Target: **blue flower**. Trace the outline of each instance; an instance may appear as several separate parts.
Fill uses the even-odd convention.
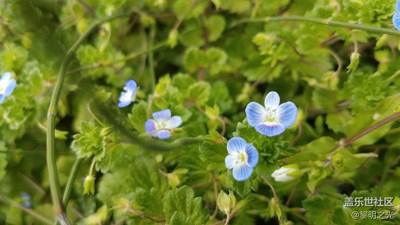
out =
[[[392,20],[394,27],[398,30],[400,30],[400,11],[396,11],[392,18]]]
[[[280,105],[280,98],[277,92],[269,92],[265,98],[264,105],[265,103],[265,107],[255,102],[250,102],[247,106],[245,110],[247,118],[249,125],[253,127],[260,133],[267,136],[275,136],[280,134],[284,132],[286,128],[290,127],[295,122],[297,115],[297,108],[294,103],[290,102],[286,102]]]
[[[137,85],[135,81],[133,80],[128,80],[125,85],[124,90],[121,94],[119,98],[119,100],[118,107],[122,108],[127,106],[132,103],[135,99],[137,90]]]
[[[249,178],[252,173],[253,169],[258,163],[258,152],[256,148],[252,144],[248,144],[243,138],[239,137],[234,137],[228,141],[227,148],[229,155],[225,159],[225,164],[228,169],[233,169],[233,177],[238,181],[243,181]]]
[[[396,12],[400,12],[400,0],[398,0],[396,1],[395,10]]]
[[[3,103],[4,99],[12,93],[16,85],[16,81],[15,80],[11,78],[11,74],[10,72],[5,72],[0,80],[0,104]]]
[[[167,109],[153,113],[153,118],[155,119],[150,119],[146,121],[145,125],[145,129],[148,134],[154,137],[158,137],[160,139],[168,139],[172,136],[171,135],[170,131],[178,127],[182,124],[182,120],[180,116],[175,116],[171,117],[171,112],[169,109]]]

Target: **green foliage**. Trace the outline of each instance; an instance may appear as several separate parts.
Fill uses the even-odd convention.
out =
[[[89,122],[83,121],[81,125],[81,133],[74,135],[74,140],[72,143],[71,147],[78,157],[83,158],[88,158],[92,157],[96,160],[102,160],[106,153],[108,146],[115,142],[114,138],[111,133],[110,127],[102,128],[98,126],[93,122]]]
[[[399,35],[393,29],[392,18],[397,1],[357,0],[306,0],[300,1],[234,0],[91,0],[79,1],[14,0],[0,2],[0,76],[9,70],[17,84],[14,91],[0,103],[0,224],[43,224],[42,217],[53,222],[55,217],[50,194],[55,185],[48,174],[58,174],[61,194],[70,187],[69,203],[64,211],[73,224],[229,224],[350,224],[398,224],[400,220],[398,188],[400,173],[398,152],[400,125]],[[298,108],[297,120],[281,136],[265,137],[247,123],[245,108],[249,102],[257,102],[263,105],[265,96],[270,91],[279,92],[281,103],[292,101]],[[259,154],[258,162],[249,179],[238,182],[226,166],[227,141],[233,137],[241,137],[256,147]],[[349,209],[343,206],[345,196],[358,197],[395,197],[395,205],[381,210],[397,212],[395,218],[385,220],[355,220],[350,217],[353,210],[373,210],[366,206]],[[170,140],[160,140],[147,134],[144,126],[153,113],[169,108],[173,115],[182,117],[182,124],[172,132]],[[59,75],[62,62],[67,53],[72,53],[71,62],[64,68],[66,73],[56,110],[48,109]],[[116,107],[124,84],[131,79],[137,83],[136,100],[124,108]],[[295,179],[287,183],[274,181],[271,173],[290,164],[298,169]],[[99,25],[80,43],[76,52],[67,51],[94,22],[117,15],[121,17]],[[49,171],[46,150],[49,145],[55,148],[55,170]],[[47,139],[49,120],[54,115],[55,140]],[[69,180],[72,168],[78,157],[81,163],[74,179]],[[32,208],[21,208],[29,203]]]
[[[193,190],[186,186],[182,186],[174,191],[169,191],[166,195],[163,201],[164,208],[164,212],[167,220],[169,224],[178,225],[190,224],[199,225],[206,223],[208,216],[206,209],[202,208],[201,197],[194,197],[194,193]]]
[[[338,201],[338,200],[327,197],[319,196],[313,196],[303,201],[303,205],[306,211],[306,217],[310,220],[311,224],[351,224],[351,220],[348,219],[343,211],[342,202]]]

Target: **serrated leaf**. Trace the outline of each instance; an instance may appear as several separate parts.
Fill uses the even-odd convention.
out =
[[[201,225],[205,224],[208,218],[207,210],[202,207],[201,197],[194,197],[194,193],[192,189],[186,186],[183,186],[173,191],[169,191],[165,196],[163,203],[164,209],[164,213],[168,222],[172,224],[173,221],[176,225],[185,224]]]
[[[200,106],[203,106],[208,100],[210,93],[210,91],[211,87],[209,83],[202,81],[191,85],[188,89],[188,96],[186,97],[190,100],[194,100],[193,101]]]

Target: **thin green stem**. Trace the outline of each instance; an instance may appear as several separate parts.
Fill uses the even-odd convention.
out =
[[[335,21],[330,19],[326,19],[314,18],[303,16],[279,16],[275,17],[271,17],[255,19],[249,19],[241,20],[233,24],[230,28],[236,27],[237,25],[249,23],[264,23],[284,21],[294,21],[307,22],[321,24],[326,25],[332,27],[339,27],[360,30],[370,32],[378,34],[386,34],[395,36],[400,37],[400,32],[392,29],[376,27],[367,25],[357,24]]]
[[[356,141],[364,136],[377,129],[387,124],[396,120],[400,119],[400,112],[397,112],[387,117],[368,127],[355,135],[351,137],[346,139],[336,146],[329,155],[328,155],[326,164],[329,164],[333,155],[336,151],[340,149],[345,148],[351,145]]]
[[[151,83],[151,90],[154,90],[155,88],[156,83],[156,79],[154,67],[154,56],[153,51],[148,51],[148,64],[150,77]],[[150,49],[154,48],[153,47],[155,36],[156,31],[155,29],[155,25],[154,25],[152,26],[151,27],[149,36],[148,47]]]
[[[166,46],[166,44],[167,43],[163,42],[156,45],[152,48],[150,48],[145,51],[137,53],[134,53],[130,54],[123,58],[111,61],[105,62],[107,61],[95,63],[93,64],[80,67],[73,69],[67,72],[67,75],[76,73],[82,71],[94,69],[107,67],[110,66],[123,62],[130,60],[143,55],[148,54],[148,53],[159,49]]]
[[[83,160],[82,158],[78,158],[75,162],[70,173],[66,186],[64,190],[63,199],[63,203],[65,206],[65,208],[68,204],[72,188],[81,164]]]
[[[42,215],[31,209],[27,208],[24,207],[17,202],[5,196],[0,196],[0,202],[2,201],[7,203],[12,206],[17,208],[30,215],[40,221],[44,224],[52,225],[52,221]]]
[[[395,113],[387,117],[368,127],[352,137],[345,140],[342,144],[343,145],[337,146],[340,147],[344,148],[348,146],[349,146],[362,137],[379,128],[383,126],[400,118],[400,112]]]
[[[60,187],[56,165],[55,146],[55,126],[56,122],[57,108],[61,93],[65,78],[66,73],[68,66],[74,55],[76,51],[84,41],[96,28],[102,24],[118,18],[129,16],[129,14],[119,15],[110,17],[99,21],[93,24],[74,44],[67,52],[62,63],[58,76],[58,78],[54,89],[51,98],[47,116],[47,140],[46,138],[47,152],[46,157],[49,176],[50,189],[56,217],[59,223],[69,225],[71,224],[64,211],[64,207],[60,199],[61,194]]]
[[[95,159],[92,159],[91,165],[89,171],[89,175],[87,176],[92,177],[93,177],[93,172],[95,167],[96,161]]]
[[[43,154],[47,153],[45,151],[29,150],[0,150],[0,154],[20,154],[18,153],[23,154]],[[71,152],[67,151],[60,151],[59,154],[64,154],[69,155],[67,154],[72,154]]]
[[[274,188],[270,182],[263,176],[260,176],[265,183],[269,186],[273,194],[273,197],[276,203],[277,205],[278,203],[278,196]]]

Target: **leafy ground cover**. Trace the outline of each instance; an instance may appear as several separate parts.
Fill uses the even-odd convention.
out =
[[[273,0],[12,0],[1,0],[0,8],[0,224],[169,224],[173,225],[262,224],[310,224],[323,225],[400,224],[400,155],[400,91],[400,60],[399,56],[400,3],[393,0]]]

